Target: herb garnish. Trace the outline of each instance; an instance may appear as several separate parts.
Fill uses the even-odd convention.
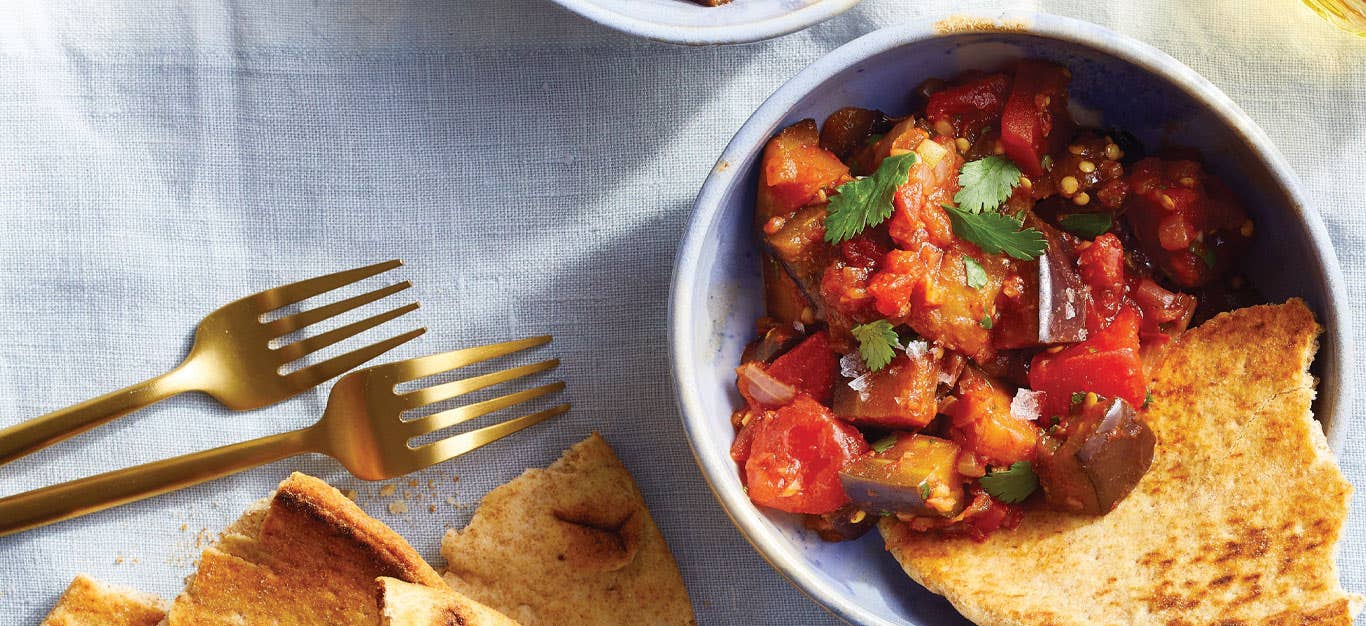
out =
[[[964,164],[959,173],[958,180],[961,189],[954,196],[954,202],[970,213],[977,214],[986,211],[994,211],[1011,196],[1013,188],[1020,184],[1021,172],[1009,159],[999,156],[989,156],[984,158]]]
[[[899,338],[891,323],[885,320],[879,320],[865,324],[852,327],[850,332],[859,342],[859,350],[863,359],[870,370],[876,372],[887,366],[894,357],[894,348],[899,346]]]
[[[897,188],[908,181],[910,167],[917,162],[918,156],[913,152],[885,158],[875,172],[869,176],[842,184],[830,199],[827,209],[825,241],[836,244],[852,238],[868,228],[880,224],[891,216],[893,211],[893,199]]]
[[[1043,234],[1035,228],[1023,228],[1022,220],[1000,213],[1000,207],[1011,196],[1013,188],[1019,184],[1021,175],[1019,169],[1008,159],[998,156],[991,156],[964,164],[959,175],[960,190],[955,194],[954,200],[959,206],[943,205],[951,220],[954,234],[976,245],[988,254],[1005,254],[1021,260],[1031,260],[1043,254],[1047,245]]]
[[[960,208],[943,205],[950,217],[954,233],[990,254],[1005,254],[1021,260],[1032,260],[1043,254],[1047,246],[1046,240],[1039,230],[1032,228],[1022,228],[1022,222],[1004,214],[994,212],[972,213]]]
[[[988,474],[978,479],[979,483],[988,494],[1004,502],[1013,504],[1022,502],[1038,488],[1038,479],[1029,461],[1018,461],[1005,470],[989,470]]]
[[[882,453],[894,446],[898,440],[898,436],[895,434],[890,434],[872,443],[870,447],[875,453]]]

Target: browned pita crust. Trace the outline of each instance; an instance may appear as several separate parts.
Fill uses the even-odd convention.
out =
[[[193,625],[286,624],[379,625],[380,610],[375,591],[375,578],[382,576],[433,587],[445,588],[442,579],[398,534],[368,515],[334,488],[313,477],[295,473],[282,482],[268,504],[254,508],[226,532],[218,544],[203,553],[197,572],[174,603],[166,621],[170,626]]]
[[[1184,336],[1156,373],[1147,421],[1159,440],[1151,469],[1129,497],[1105,517],[1082,517],[1042,511],[1030,512],[1017,530],[996,532],[985,543],[917,534],[890,518],[879,525],[889,548],[914,580],[949,599],[961,613],[978,624],[989,626],[1099,624],[1305,624],[1349,626],[1360,607],[1362,597],[1345,593],[1338,582],[1334,556],[1352,488],[1343,477],[1310,410],[1314,382],[1307,372],[1320,330],[1303,301],[1292,300],[1283,305],[1253,307],[1218,316]]]
[[[454,589],[499,610],[527,626],[675,624],[696,624],[679,571],[631,476],[597,433],[569,449],[562,458],[545,470],[533,469],[486,495],[466,529],[447,533],[441,550],[448,562],[447,580]]]
[[[381,577],[376,581],[381,612],[381,626],[518,626],[517,622],[488,607],[473,601],[449,589],[441,589],[408,583],[390,577]]]
[[[124,587],[102,583],[83,574],[77,574],[56,605],[39,626],[157,626],[165,615],[166,602],[155,596]]]

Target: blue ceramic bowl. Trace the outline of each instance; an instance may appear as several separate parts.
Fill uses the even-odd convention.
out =
[[[636,36],[663,42],[692,45],[732,44],[759,41],[798,31],[830,18],[854,6],[860,0],[737,0],[719,7],[706,7],[688,0],[553,0],[558,4],[597,23]]]
[[[754,337],[754,321],[763,314],[759,247],[751,228],[757,162],[766,140],[783,127],[808,116],[820,120],[842,106],[853,105],[904,113],[911,88],[928,77],[950,77],[967,69],[989,69],[1022,57],[1051,59],[1073,70],[1072,101],[1103,116],[1103,123],[1130,130],[1149,147],[1175,144],[1200,149],[1210,167],[1234,188],[1258,225],[1259,238],[1244,270],[1270,301],[1299,295],[1311,305],[1326,330],[1314,368],[1321,379],[1315,409],[1335,450],[1340,448],[1347,420],[1352,341],[1342,275],[1320,217],[1309,206],[1291,170],[1266,135],[1225,94],[1184,65],[1156,49],[1090,23],[1044,14],[1021,14],[985,21],[918,22],[887,28],[855,40],[811,65],[775,92],[736,134],[701,189],[687,233],[678,253],[670,301],[670,341],[673,372],[685,428],[702,471],[728,514],[757,551],[799,588],[841,618],[856,624],[913,624],[925,626],[966,623],[945,601],[921,589],[901,572],[874,532],[859,541],[831,544],[802,529],[796,518],[755,507],[746,497],[728,450],[734,435],[728,418],[740,401],[732,383],[742,349]]]

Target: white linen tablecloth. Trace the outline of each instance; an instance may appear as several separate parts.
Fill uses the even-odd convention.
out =
[[[0,427],[160,373],[180,359],[196,322],[208,311],[236,297],[291,280],[399,256],[423,308],[410,321],[432,331],[396,354],[404,357],[542,332],[553,332],[575,409],[570,415],[421,474],[387,498],[321,456],[283,461],[214,483],[0,540],[0,624],[35,624],[78,570],[172,598],[211,537],[291,470],[300,469],[357,492],[363,508],[400,531],[439,568],[441,533],[465,523],[482,493],[529,467],[546,465],[591,430],[601,430],[633,472],[678,559],[702,624],[829,624],[835,621],[772,571],[739,536],[705,486],[683,439],[665,358],[665,303],[673,255],[696,191],[729,137],[766,96],[802,67],[849,39],[900,20],[964,10],[1037,9],[1088,19],[1152,43],[1206,75],[1248,111],[1290,159],[1332,232],[1355,304],[1366,294],[1366,189],[1361,172],[1366,133],[1366,41],[1339,33],[1293,0],[1186,2],[872,0],[822,25],[772,42],[725,48],[684,48],[629,38],[573,16],[544,0],[384,0],[341,2],[11,1],[0,3]],[[0,469],[2,494],[307,425],[320,414],[328,386],[289,402],[249,413],[233,413],[198,395],[177,398]],[[1340,559],[1347,588],[1366,592],[1366,497],[1357,498]],[[1366,428],[1348,437],[1342,465],[1354,484],[1366,486]],[[408,513],[388,511],[409,490]]]

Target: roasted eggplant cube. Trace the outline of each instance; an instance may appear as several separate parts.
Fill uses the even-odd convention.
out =
[[[1112,399],[1083,408],[1075,423],[1069,425],[1070,434],[1064,439],[1048,437],[1040,443],[1035,467],[1049,507],[1059,510],[1096,515],[1107,513],[1129,494],[1151,466],[1155,444],[1155,435],[1139,418],[1132,406],[1122,399]]]
[[[855,505],[866,511],[949,517],[957,514],[965,507],[967,500],[961,477],[956,470],[960,447],[951,441],[931,436],[904,433],[899,435],[896,444],[880,453],[864,457],[848,465],[839,473],[845,491]]]
[[[860,426],[902,430],[922,429],[934,419],[938,405],[937,392],[941,368],[941,361],[927,353],[916,356],[899,356],[883,369],[867,375],[863,389],[857,392],[846,384],[835,384],[832,409],[840,418]]]
[[[815,313],[818,318],[824,317],[819,296],[821,278],[828,261],[828,251],[824,241],[824,221],[828,213],[822,204],[801,209],[785,222],[783,227],[765,238],[765,245],[772,256],[792,280],[808,302],[815,303]]]

